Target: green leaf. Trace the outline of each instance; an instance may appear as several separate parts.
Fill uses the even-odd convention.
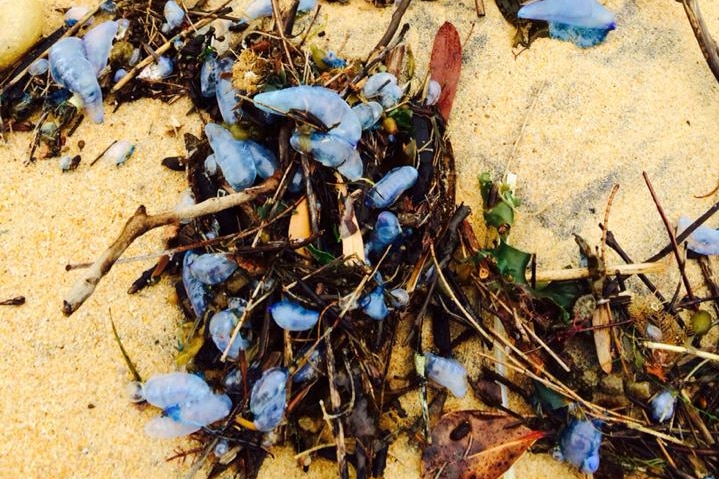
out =
[[[336,258],[331,254],[318,248],[311,244],[308,244],[306,247],[310,253],[320,264],[324,265],[330,263]]]
[[[389,117],[394,119],[396,123],[398,128],[403,131],[411,131],[412,127],[412,111],[408,108],[398,108],[389,113]]]
[[[561,311],[563,321],[568,321],[572,316],[571,312],[574,304],[577,299],[584,291],[579,281],[564,281],[560,282],[552,282],[539,285],[532,291],[535,298],[548,300],[555,304]]]
[[[500,240],[499,246],[494,250],[493,255],[495,257],[498,269],[504,278],[517,284],[527,284],[525,272],[531,258],[531,255],[515,248]]]
[[[484,219],[488,226],[493,226],[499,230],[500,228],[508,230],[513,223],[514,217],[514,212],[511,206],[502,200],[492,208],[484,212]]]

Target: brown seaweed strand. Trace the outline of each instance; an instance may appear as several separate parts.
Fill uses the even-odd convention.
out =
[[[676,237],[675,237],[673,229],[664,211],[659,202],[655,191],[646,171],[643,171],[642,174],[646,183],[653,200],[667,231],[678,266],[687,295],[691,301],[694,299],[692,289],[685,272],[685,263],[680,253]]]
[[[63,301],[63,312],[67,317],[74,312],[91,296],[100,280],[107,274],[118,259],[135,240],[150,230],[186,219],[191,219],[225,210],[251,201],[263,194],[270,192],[276,188],[278,180],[275,176],[256,187],[222,197],[214,197],[192,206],[178,210],[169,211],[155,215],[148,215],[144,206],[141,205],[129,219],[118,237],[98,258],[75,283]]]
[[[412,0],[402,0],[393,13],[390,23],[386,31],[377,44],[367,57],[368,61],[370,57],[383,48],[387,46],[394,36],[400,24],[402,18],[410,4]]]

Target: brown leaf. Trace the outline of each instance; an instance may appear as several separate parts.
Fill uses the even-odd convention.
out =
[[[599,363],[603,371],[608,374],[612,371],[611,337],[611,333],[608,325],[612,322],[612,315],[609,303],[605,303],[596,307],[592,316],[592,326],[596,328],[593,333],[596,350]]]
[[[445,22],[439,29],[435,38],[430,63],[430,68],[431,78],[439,83],[442,89],[437,105],[439,111],[444,120],[448,121],[460,76],[462,49],[459,35],[453,24]]]
[[[534,431],[519,423],[516,418],[474,410],[449,412],[441,418],[434,428],[431,435],[432,443],[425,448],[422,460],[422,477],[426,479],[457,479],[497,479],[538,439],[546,435],[540,431]]]

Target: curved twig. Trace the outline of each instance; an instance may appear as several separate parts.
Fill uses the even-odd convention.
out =
[[[256,187],[222,197],[211,198],[195,205],[178,210],[169,211],[155,215],[148,215],[144,206],[140,206],[129,219],[118,237],[98,258],[75,283],[63,302],[63,313],[68,316],[74,312],[91,296],[100,280],[105,276],[120,257],[135,240],[150,230],[183,220],[191,219],[219,212],[253,200],[259,196],[269,192],[276,188],[278,183],[278,178],[273,177]]]

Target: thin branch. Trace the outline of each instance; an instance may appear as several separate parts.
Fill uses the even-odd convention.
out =
[[[698,0],[681,0],[686,14],[702,53],[710,69],[719,82],[719,50],[715,41],[709,33],[699,8]]]
[[[610,266],[606,267],[606,276],[643,274],[660,273],[666,271],[666,264],[659,262],[651,263],[640,263]],[[592,273],[589,268],[574,268],[570,269],[566,269],[539,271],[536,275],[536,282],[561,281],[567,281],[592,277]]]
[[[276,188],[278,180],[275,176],[256,187],[222,197],[211,198],[198,204],[178,210],[169,211],[155,215],[148,215],[144,206],[140,206],[126,224],[118,237],[85,272],[83,276],[77,280],[63,302],[63,313],[68,316],[74,312],[91,296],[100,280],[106,275],[118,259],[135,240],[149,231],[158,227],[219,212],[252,201],[261,195],[269,192]]]
[[[642,174],[646,183],[653,200],[667,231],[678,266],[687,295],[690,300],[694,300],[692,289],[685,272],[685,263],[679,251],[678,243],[674,233],[674,231],[662,207],[659,202],[655,191],[647,173],[643,172]]]

